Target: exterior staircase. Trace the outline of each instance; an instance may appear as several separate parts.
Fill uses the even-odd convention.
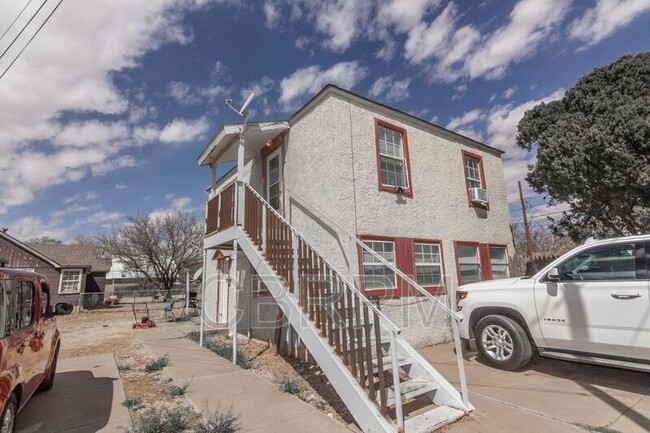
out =
[[[224,215],[228,227],[235,230],[237,243],[272,295],[289,323],[310,355],[317,363],[364,432],[373,433],[414,433],[429,432],[458,419],[473,409],[466,399],[412,347],[400,337],[400,329],[368,300],[355,286],[323,259],[310,244],[248,184],[241,182],[238,200],[234,200],[236,188],[224,189],[228,197],[214,197],[229,204],[232,216],[219,210],[219,216]],[[242,203],[238,219],[231,203]],[[233,224],[236,219],[240,220],[240,225]]]

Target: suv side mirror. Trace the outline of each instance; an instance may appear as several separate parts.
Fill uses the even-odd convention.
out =
[[[560,280],[559,268],[555,267],[548,272],[547,277],[548,280],[551,281],[555,282]]]

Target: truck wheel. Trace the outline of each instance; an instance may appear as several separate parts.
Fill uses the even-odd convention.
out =
[[[530,342],[525,332],[517,322],[507,317],[499,315],[488,315],[480,320],[476,326],[475,331],[476,343],[479,351],[485,361],[490,365],[497,368],[510,371],[520,369],[528,363],[532,355],[532,350]]]
[[[49,391],[53,386],[56,373],[57,363],[58,360],[59,346],[57,346],[49,371],[50,372],[46,372],[46,376],[42,383],[40,384],[39,389],[41,391]]]
[[[15,430],[15,426],[17,407],[17,400],[13,392],[6,403],[0,419],[0,433],[13,433]]]

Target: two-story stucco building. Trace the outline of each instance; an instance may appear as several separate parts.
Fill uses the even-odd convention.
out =
[[[424,327],[419,314],[403,310],[422,307],[412,303],[417,294],[384,266],[343,238],[321,213],[345,228],[433,293],[445,298],[450,290],[463,283],[508,276],[508,252],[513,250],[504,178],[501,163],[501,151],[430,123],[329,84],[285,122],[250,124],[246,132],[245,180],[292,224],[324,258],[342,273],[353,276],[366,297],[379,298],[379,306],[402,328],[407,339],[417,345],[439,342],[449,336],[444,321]],[[215,175],[218,165],[236,161],[240,125],[227,125],[220,129],[200,156],[198,163],[212,167],[213,181],[209,189],[209,199],[215,197],[235,180],[235,168],[217,180]],[[207,262],[206,310],[210,319],[225,323],[232,315],[227,306],[232,297],[214,276],[219,266],[219,259]],[[208,215],[206,242],[211,260],[220,245],[210,240],[217,237],[216,220],[213,213]],[[247,296],[254,295],[253,308],[261,288],[256,280],[244,277],[241,297],[247,298],[240,306],[250,306]],[[225,272],[229,250],[220,249],[221,269]],[[248,311],[240,311],[245,318],[244,329],[248,326]],[[262,319],[276,318],[274,312],[267,312]]]
[[[212,168],[212,182],[208,190],[204,266],[204,322],[210,325],[227,323],[235,336],[239,333],[272,341],[287,353],[300,355],[306,352],[317,362],[364,431],[417,431],[427,431],[434,419],[451,419],[471,409],[471,404],[411,347],[450,340],[456,322],[452,299],[453,290],[462,283],[508,276],[508,254],[512,244],[501,151],[425,121],[329,84],[286,121],[222,126],[199,157],[199,165]],[[401,404],[421,397],[437,407],[410,421],[403,416]],[[238,164],[218,179],[216,174],[221,164]],[[382,372],[393,370],[392,380],[385,379]],[[395,417],[386,416],[391,406],[395,406]]]

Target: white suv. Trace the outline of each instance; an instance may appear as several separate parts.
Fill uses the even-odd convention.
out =
[[[568,360],[650,371],[650,234],[592,242],[578,247],[556,260],[532,277],[486,281],[462,286],[457,290],[458,309],[463,318],[460,324],[461,337],[468,343],[474,337],[480,354],[492,366],[507,370],[519,369],[529,362],[533,346],[544,356]]]

